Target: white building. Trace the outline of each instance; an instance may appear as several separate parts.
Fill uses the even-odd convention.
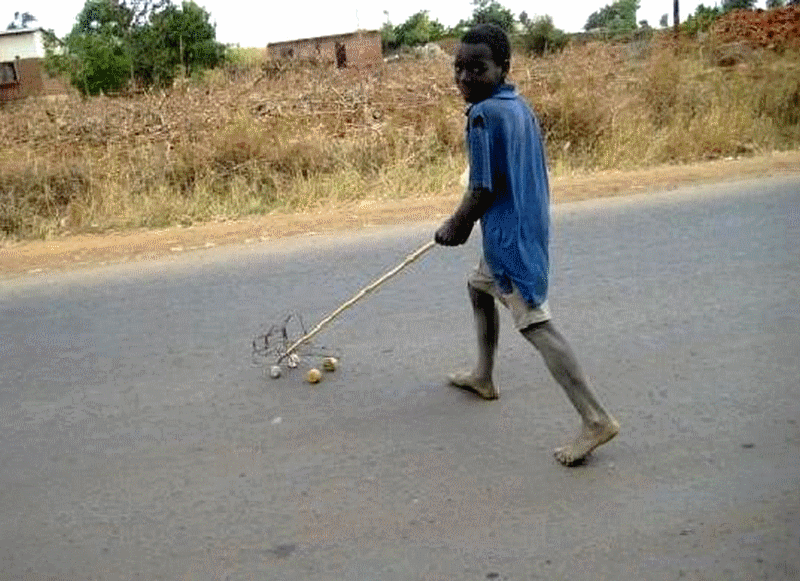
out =
[[[45,55],[44,32],[41,28],[0,31],[0,101],[8,101],[35,95],[60,94],[65,92],[66,88],[62,82],[46,74],[43,64]]]
[[[42,29],[18,29],[16,30],[10,30],[0,31],[0,61],[6,62],[16,60],[14,59],[44,58],[45,54],[44,37]]]

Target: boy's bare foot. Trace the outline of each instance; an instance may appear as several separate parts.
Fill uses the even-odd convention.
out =
[[[499,398],[499,390],[494,386],[493,381],[477,378],[471,373],[455,373],[449,375],[448,379],[451,385],[471,392],[486,400],[494,400]]]
[[[608,420],[593,426],[584,425],[581,432],[571,444],[555,450],[554,455],[559,462],[566,466],[573,466],[579,464],[597,447],[609,441],[619,433],[620,427],[619,423],[612,418],[608,418]]]

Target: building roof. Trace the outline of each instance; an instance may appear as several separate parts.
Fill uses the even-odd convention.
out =
[[[332,39],[356,37],[356,36],[363,35],[381,34],[379,30],[357,30],[359,31],[345,33],[320,36],[297,39],[268,43],[267,47],[301,42],[316,41],[323,41]]]
[[[44,29],[38,27],[36,28],[13,29],[9,30],[0,30],[0,36],[8,36],[12,35],[32,33],[39,32],[44,32]]]

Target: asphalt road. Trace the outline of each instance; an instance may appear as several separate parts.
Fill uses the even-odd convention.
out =
[[[479,252],[476,233],[464,249],[436,249],[340,317],[317,342],[341,358],[341,368],[314,387],[302,382],[300,369],[273,381],[262,374],[268,362],[252,355],[251,341],[288,313],[299,312],[310,326],[431,237],[435,224],[373,230],[338,236],[312,236],[254,246],[216,249],[172,259],[21,278],[0,283],[0,579],[210,579],[353,580],[538,579],[601,580],[798,579],[800,569],[800,179],[789,178],[554,206],[551,301],[557,327],[568,337],[603,401],[622,423],[622,434],[578,468],[562,468],[550,454],[577,430],[577,416],[527,343],[512,328],[504,312],[497,378],[503,392],[499,402],[484,402],[444,385],[445,373],[472,363],[474,336],[464,281]]]

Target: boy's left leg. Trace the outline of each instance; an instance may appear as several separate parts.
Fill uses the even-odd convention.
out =
[[[578,464],[594,449],[612,439],[619,431],[619,424],[602,406],[593,394],[573,352],[567,341],[555,328],[551,321],[547,321],[529,326],[521,330],[522,335],[539,351],[554,379],[562,386],[571,402],[581,416],[583,423],[581,431],[572,443],[556,450],[554,454],[558,461],[567,466]]]

